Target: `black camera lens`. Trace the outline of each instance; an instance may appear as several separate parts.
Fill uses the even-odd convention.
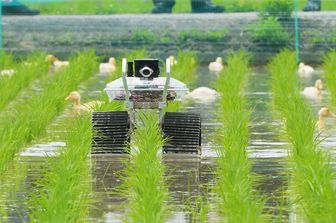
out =
[[[135,77],[150,79],[152,79],[158,77],[160,73],[159,66],[159,61],[155,59],[139,59],[135,60]]]

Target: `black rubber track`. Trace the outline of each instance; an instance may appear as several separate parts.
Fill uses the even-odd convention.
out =
[[[92,129],[93,133],[92,144],[92,154],[116,154],[127,153],[127,150],[124,149],[128,147],[128,143],[130,139],[129,135],[130,123],[129,114],[125,111],[118,111],[114,112],[93,112],[92,117]]]
[[[199,114],[188,113],[172,112],[167,112],[164,117],[163,121],[162,128],[164,134],[168,139],[167,143],[164,145],[163,152],[166,153],[201,154],[201,119]]]

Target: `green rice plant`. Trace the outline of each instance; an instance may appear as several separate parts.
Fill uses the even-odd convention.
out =
[[[11,68],[15,70],[15,73],[11,77],[7,76],[0,76],[0,111],[6,106],[8,102],[16,97],[20,90],[26,87],[34,80],[48,73],[49,65],[45,60],[46,55],[41,53],[34,53],[25,60]]]
[[[70,67],[58,74],[42,80],[40,84],[40,92],[31,96],[18,105],[14,108],[6,111],[0,122],[0,141],[2,142],[0,146],[0,176],[5,169],[7,164],[15,155],[23,147],[35,139],[41,136],[47,125],[51,123],[54,118],[65,108],[66,102],[64,99],[68,94],[71,91],[75,90],[81,82],[91,76],[97,70],[97,57],[93,51],[81,52],[75,57],[70,60]]]
[[[30,222],[86,222],[90,206],[90,201],[89,196],[91,187],[88,178],[90,172],[89,167],[88,157],[91,147],[91,131],[92,127],[90,114],[87,114],[83,116],[75,118],[66,132],[66,146],[61,148],[57,152],[57,157],[48,157],[51,166],[50,171],[46,173],[39,186],[41,187],[37,194],[32,196],[30,207]]]
[[[217,210],[223,222],[265,222],[267,218],[263,213],[264,205],[264,201],[255,193],[253,188],[254,180],[252,179],[251,166],[247,153],[247,149],[249,138],[249,128],[248,126],[251,112],[247,107],[247,103],[244,94],[244,90],[247,80],[249,56],[242,51],[231,55],[227,59],[228,65],[221,73],[215,86],[221,95],[220,102],[220,112],[218,116],[222,126],[219,131],[217,140],[219,147],[216,151],[219,157],[216,161],[218,166],[216,171],[217,181],[214,189],[217,195]]]
[[[157,121],[157,114],[152,112],[139,113],[139,120],[132,135],[132,138],[130,146],[131,162],[128,166],[126,172],[126,177],[120,191],[122,194],[128,198],[126,216],[123,222],[134,222],[161,223],[165,222],[167,215],[167,208],[168,190],[165,184],[164,176],[165,168],[161,161],[161,157],[158,153],[161,149],[165,141],[160,131]]]
[[[279,112],[280,116],[284,122],[286,136],[291,145],[290,156],[290,162],[292,170],[291,194],[295,209],[294,211],[298,216],[299,221],[310,222],[333,222],[336,208],[335,200],[336,198],[336,189],[334,184],[335,174],[330,163],[331,159],[328,151],[324,151],[317,148],[320,142],[316,136],[316,120],[313,116],[310,108],[301,97],[299,91],[298,78],[296,74],[295,52],[285,50],[275,57],[272,61],[269,67],[272,77],[271,81],[272,83],[273,101],[275,109]]]
[[[196,53],[192,51],[185,51],[179,50],[177,56],[177,64],[173,66],[172,67],[171,69],[172,77],[188,85],[192,84],[197,78],[196,72],[197,66],[198,61]]]
[[[1,51],[0,54],[0,70],[12,69],[17,65],[15,60],[13,54],[3,51]]]
[[[324,71],[324,75],[326,82],[327,87],[330,94],[330,100],[333,107],[336,107],[336,51],[334,50],[330,52],[325,56],[323,65]]]

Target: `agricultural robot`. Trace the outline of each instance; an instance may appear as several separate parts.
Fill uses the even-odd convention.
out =
[[[159,59],[137,59],[133,62],[128,62],[124,58],[122,61],[122,77],[107,84],[105,90],[108,95],[110,101],[115,100],[126,101],[126,111],[93,112],[92,116],[93,130],[92,154],[118,154],[127,152],[126,148],[131,139],[131,131],[135,124],[136,120],[136,112],[142,109],[154,109],[158,110],[158,122],[167,141],[163,147],[163,153],[174,153],[201,154],[201,120],[199,114],[180,112],[164,112],[168,101],[180,101],[188,91],[188,89],[185,84],[171,77],[170,59],[166,59],[166,77],[160,77]]]

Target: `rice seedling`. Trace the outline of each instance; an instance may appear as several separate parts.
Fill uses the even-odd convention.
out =
[[[41,188],[38,194],[34,195],[31,201],[31,207],[30,222],[85,222],[89,211],[89,199],[90,189],[89,172],[89,166],[88,157],[91,147],[91,120],[90,115],[86,114],[73,120],[72,125],[66,133],[66,147],[60,148],[57,152],[57,157],[49,157],[51,165],[51,169],[45,176],[40,183]]]
[[[291,195],[294,203],[294,213],[297,217],[298,221],[318,222],[333,222],[335,215],[336,205],[334,201],[336,198],[336,189],[334,183],[335,174],[330,163],[331,160],[329,152],[318,149],[319,140],[316,134],[316,121],[311,112],[310,108],[300,96],[299,91],[299,87],[296,72],[295,53],[287,50],[285,50],[275,57],[272,61],[269,67],[272,75],[272,81],[273,101],[275,109],[279,112],[280,116],[284,122],[286,136],[291,145],[290,156],[290,162],[292,169]]]
[[[128,198],[126,216],[123,222],[139,222],[156,223],[165,222],[167,215],[167,206],[166,202],[168,198],[168,193],[164,178],[165,167],[161,162],[161,158],[158,153],[164,143],[164,139],[160,131],[157,121],[157,113],[147,112],[139,114],[139,120],[133,133],[130,146],[131,162],[128,166],[126,172],[126,177],[122,186],[119,191]]]
[[[333,107],[336,107],[336,51],[334,50],[330,52],[329,52],[324,59],[324,63],[323,65],[324,71],[324,75],[326,80],[326,84],[330,93],[330,100]]]
[[[171,69],[172,73],[172,77],[188,85],[192,84],[197,78],[196,72],[197,66],[197,56],[195,52],[189,51],[183,51],[179,50],[177,56],[177,64],[172,67]]]
[[[41,92],[28,98],[22,103],[18,104],[15,108],[8,110],[3,114],[5,118],[0,121],[0,141],[2,142],[0,146],[0,176],[5,169],[6,165],[15,155],[21,148],[35,139],[41,136],[45,128],[64,108],[66,104],[64,99],[70,91],[76,89],[81,82],[86,79],[94,73],[97,67],[97,58],[93,51],[87,51],[79,54],[70,61],[71,66],[62,72],[41,81]]]
[[[22,89],[30,84],[34,80],[48,73],[49,64],[45,62],[45,55],[41,53],[35,53],[31,55],[25,60],[20,63],[12,67],[11,68],[16,72],[10,76],[0,76],[0,110],[2,110],[10,100],[14,99],[20,91]]]
[[[218,156],[217,163],[218,167],[216,172],[217,176],[215,191],[218,196],[217,200],[218,212],[223,222],[265,222],[267,218],[262,212],[264,208],[263,200],[259,196],[255,194],[253,187],[254,180],[252,178],[250,163],[246,149],[247,149],[249,138],[249,128],[248,126],[251,112],[247,107],[246,99],[244,96],[244,90],[247,79],[249,57],[243,52],[239,52],[228,57],[228,66],[221,73],[216,84],[217,89],[221,95],[220,102],[220,109],[219,118],[222,125],[218,133],[218,143],[220,147],[217,150]]]

